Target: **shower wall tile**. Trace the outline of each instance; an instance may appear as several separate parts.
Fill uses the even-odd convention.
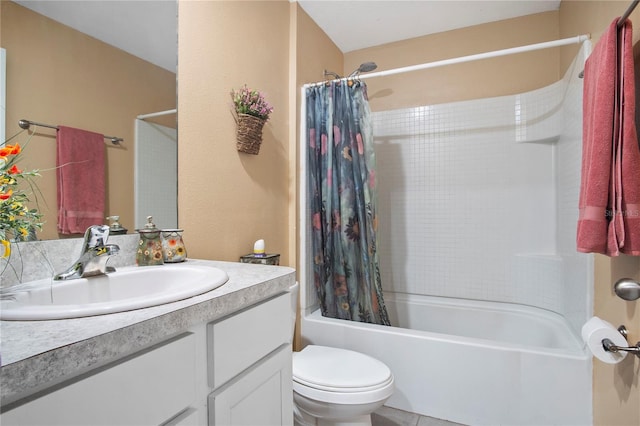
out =
[[[527,301],[527,304],[544,308],[559,313],[563,313],[563,294],[561,285],[563,277],[563,261],[562,257],[553,255],[516,255],[513,259],[513,279],[514,291],[517,293],[516,300]]]
[[[518,95],[379,112],[373,113],[374,131],[379,178],[380,222],[379,249],[384,290],[390,291],[527,304],[571,315],[572,324],[577,325],[584,318],[587,295],[588,266],[575,251],[575,226],[580,164],[581,80],[572,75],[579,68],[574,66],[563,80],[542,89]]]
[[[383,112],[374,114],[374,132],[376,141],[381,207],[380,240],[381,266],[386,290],[456,297],[512,301],[517,297],[510,279],[510,256],[521,251],[548,252],[554,250],[553,226],[554,220],[553,198],[552,147],[547,144],[515,144],[516,96]]]
[[[593,314],[593,255],[576,252],[576,235],[580,182],[580,173],[575,171],[581,169],[582,143],[582,100],[583,80],[577,76],[583,68],[584,62],[588,54],[586,50],[589,46],[585,43],[563,80],[565,93],[562,111],[563,131],[556,147],[556,207],[558,253],[563,257],[563,312],[575,332],[579,334],[582,326]]]

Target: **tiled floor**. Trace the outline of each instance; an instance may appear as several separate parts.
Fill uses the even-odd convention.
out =
[[[372,414],[372,426],[464,426],[457,423],[455,423],[435,418],[423,416],[383,406],[383,407]]]

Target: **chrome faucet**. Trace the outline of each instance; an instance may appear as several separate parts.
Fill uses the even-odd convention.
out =
[[[115,268],[106,266],[107,261],[120,250],[119,246],[114,244],[106,244],[109,234],[109,226],[105,225],[95,225],[88,228],[85,232],[83,245],[81,254],[78,260],[70,267],[66,270],[54,276],[54,280],[66,280],[89,277],[99,275],[103,275],[109,272],[114,272]]]

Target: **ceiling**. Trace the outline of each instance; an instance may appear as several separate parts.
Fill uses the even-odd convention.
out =
[[[410,0],[298,0],[299,4],[331,39],[343,53],[400,40],[501,20],[558,9],[561,0]],[[177,0],[13,0],[21,5],[119,48],[175,73],[177,64]]]

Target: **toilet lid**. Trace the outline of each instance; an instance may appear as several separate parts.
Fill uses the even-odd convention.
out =
[[[347,392],[361,391],[386,385],[392,380],[392,374],[388,367],[382,362],[367,355],[349,350],[313,345],[309,345],[299,352],[294,352],[293,369],[293,378],[296,382],[319,389],[332,390]]]

